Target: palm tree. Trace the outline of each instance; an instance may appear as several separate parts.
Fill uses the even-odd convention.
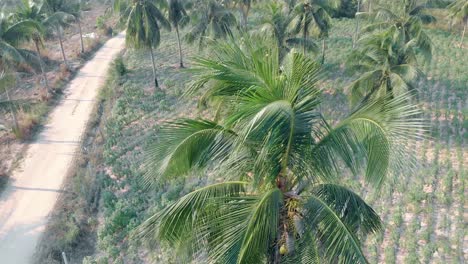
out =
[[[366,180],[380,187],[388,172],[407,158],[401,140],[412,138],[420,122],[412,117],[417,111],[406,103],[406,96],[385,100],[372,101],[355,109],[349,116],[333,127],[325,119],[319,110],[321,92],[317,87],[319,65],[298,52],[289,53],[280,67],[276,48],[261,47],[247,40],[241,46],[218,43],[213,57],[197,59],[194,68],[198,78],[191,91],[203,90],[204,98],[210,100],[223,100],[224,111],[219,122],[206,119],[182,119],[168,123],[161,130],[158,142],[149,150],[147,180],[162,181],[188,174],[196,169],[209,168],[206,181],[213,183],[189,193],[147,220],[139,229],[141,237],[151,240],[155,237],[173,247],[179,255],[203,256],[203,263],[313,263],[319,259],[327,263],[367,263],[358,236],[377,232],[382,229],[381,221],[375,211],[350,189],[339,184],[340,177],[345,177],[346,168],[356,174],[365,169]],[[397,152],[404,156],[394,156]]]
[[[414,83],[422,74],[417,65],[417,59],[416,54],[413,49],[414,42],[410,42],[401,46],[396,45],[393,41],[394,31],[384,31],[382,32],[368,35],[360,40],[361,48],[352,52],[347,61],[350,71],[359,73],[359,78],[350,84],[349,90],[351,97],[351,103],[354,105],[362,101],[366,101],[372,98],[398,96],[406,93],[415,91]]]
[[[1,13],[0,14],[0,70],[5,68],[6,64],[17,63],[31,63],[36,60],[36,56],[28,50],[20,48],[20,44],[24,43],[29,41],[32,37],[40,28],[35,22],[30,20],[26,20],[14,23],[11,23],[9,18],[5,14]]]
[[[305,54],[306,48],[305,44],[309,35],[313,32],[318,32],[317,37],[322,38],[322,57],[321,62],[324,63],[325,57],[325,39],[328,35],[329,30],[331,26],[331,18],[327,11],[327,10],[333,6],[337,6],[339,4],[335,1],[313,0],[307,0],[300,3],[294,8],[296,16],[293,22],[296,25],[294,26],[297,32],[302,31],[302,37],[304,40],[303,51]]]
[[[378,8],[369,14],[377,21],[363,28],[363,32],[384,31],[394,32],[395,36],[393,38],[394,41],[403,42],[400,46],[414,41],[413,49],[423,55],[427,62],[430,60],[432,56],[433,45],[429,37],[423,29],[423,25],[434,22],[436,18],[426,12],[426,9],[424,4],[417,5],[417,0],[403,0],[403,4],[401,10],[392,10],[385,8]]]
[[[5,71],[1,71],[0,74],[0,92],[5,92],[7,101],[1,102],[0,100],[0,106],[4,104],[9,106],[13,121],[13,126],[14,124],[13,131],[16,133],[20,132],[19,131],[19,127],[16,115],[16,112],[12,103],[11,104],[12,101],[9,95],[9,91],[8,90],[16,84],[16,80],[13,74],[6,73]]]
[[[148,0],[132,0],[132,3],[127,8],[123,16],[126,20],[126,45],[138,49],[144,49],[149,50],[151,56],[155,88],[159,90],[159,85],[156,73],[156,66],[154,57],[153,48],[159,47],[160,41],[160,28],[163,27],[170,31],[170,24],[156,5],[154,1]]]
[[[176,31],[179,50],[180,66],[180,68],[184,68],[183,59],[182,48],[180,36],[179,29],[184,27],[188,24],[189,20],[189,17],[183,5],[180,0],[169,0],[169,20]]]
[[[225,7],[214,0],[208,0],[206,1],[197,2],[197,6],[193,12],[193,19],[194,25],[190,31],[186,36],[187,42],[192,43],[198,39],[199,48],[203,48],[204,38],[210,37],[214,39],[221,38],[225,38],[233,35],[231,28],[237,24],[235,16],[227,9]]]
[[[81,21],[82,15],[82,10],[84,3],[80,0],[75,0],[75,2],[70,1],[68,2],[68,6],[66,6],[67,12],[68,13],[72,15],[75,19],[77,23],[80,37],[80,41],[81,53],[85,52],[82,29]]]
[[[462,23],[463,25],[463,29],[460,42],[460,47],[464,46],[463,45],[466,28],[468,24],[468,2],[464,0],[457,0],[448,6],[450,13],[449,18],[451,19],[452,23],[453,24],[458,23]]]
[[[241,15],[241,25],[244,30],[247,29],[248,20],[248,16],[250,12],[252,5],[252,3],[256,0],[235,0],[235,2],[239,7],[239,8]]]
[[[69,66],[66,56],[63,44],[63,27],[67,25],[76,18],[72,14],[68,13],[69,11],[67,6],[67,2],[64,0],[44,0],[44,4],[45,4],[48,10],[48,21],[53,27],[58,38],[63,60],[66,66]]]
[[[41,57],[41,51],[40,49],[43,45],[43,36],[47,28],[50,27],[52,17],[48,16],[45,11],[43,2],[39,1],[39,2],[28,0],[23,0],[21,5],[18,8],[14,15],[18,21],[32,21],[36,24],[37,30],[35,30],[31,36],[36,49],[37,56],[39,63],[46,90],[46,94],[50,92],[50,88],[47,77],[44,63]]]
[[[300,26],[300,22],[294,27],[291,26],[294,18],[294,14],[286,12],[282,9],[282,6],[274,2],[269,5],[268,12],[264,17],[263,15],[261,23],[264,25],[261,29],[262,36],[265,32],[274,39],[279,50],[278,55],[280,61],[291,49],[293,47],[299,46],[310,51],[316,52],[318,49],[317,45],[312,40],[302,37],[294,37],[299,31],[301,29],[297,29],[298,25]]]

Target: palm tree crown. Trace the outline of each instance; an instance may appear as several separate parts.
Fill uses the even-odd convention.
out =
[[[153,48],[158,47],[160,43],[160,31],[161,27],[170,30],[170,23],[164,16],[154,1],[148,0],[133,0],[123,13],[122,19],[126,19],[126,44],[131,47],[138,49],[146,49],[150,51],[152,61],[154,82],[157,89],[160,87],[156,76],[156,67],[154,59]]]
[[[228,37],[233,35],[232,27],[238,24],[232,12],[214,0],[209,0],[207,1],[198,2],[193,13],[193,27],[186,36],[186,38],[189,43],[194,43],[198,38],[198,45],[202,49],[204,41],[207,37],[215,39]]]
[[[184,175],[198,168],[209,167],[215,183],[190,193],[146,221],[141,227],[142,235],[150,238],[157,237],[191,256],[204,255],[207,263],[295,263],[309,263],[320,258],[333,262],[339,260],[343,263],[366,263],[357,235],[375,233],[382,227],[379,217],[360,197],[349,189],[336,183],[336,179],[343,177],[344,167],[357,174],[365,167],[366,180],[380,187],[391,168],[400,166],[403,158],[394,156],[404,139],[417,135],[418,120],[411,117],[418,112],[406,103],[406,96],[385,100],[377,100],[357,108],[344,120],[332,127],[319,111],[321,93],[317,86],[319,66],[299,53],[293,52],[286,57],[282,66],[278,61],[277,50],[246,39],[241,45],[216,43],[215,59],[198,58],[193,70],[198,78],[190,92],[203,91],[202,99],[208,102],[222,102],[223,108],[219,122],[205,119],[183,119],[168,123],[163,127],[158,143],[149,150],[148,179],[163,179]]]
[[[393,37],[390,30],[377,33],[367,35],[360,39],[359,44],[359,49],[353,51],[349,56],[347,61],[348,67],[352,73],[358,73],[359,77],[351,83],[349,89],[352,105],[374,98],[389,96],[398,96],[410,92],[415,92],[414,82],[423,74],[418,67],[416,55],[413,49],[414,41],[398,47],[392,39]]]
[[[25,20],[14,23],[12,23],[10,18],[3,13],[0,13],[0,64],[0,70],[6,68],[5,64],[18,63],[33,62],[37,60],[34,54],[24,49],[20,48],[20,44],[30,41],[31,39],[36,33],[41,31],[40,25],[31,20]]]
[[[325,48],[324,42],[326,37],[328,36],[329,30],[331,27],[331,18],[327,10],[338,4],[336,1],[320,0],[310,0],[299,3],[294,9],[296,16],[293,22],[294,27],[296,33],[302,32],[303,50],[305,54],[306,48],[306,43],[309,41],[308,36],[314,35],[319,38],[322,38],[323,44],[323,49]],[[325,53],[325,49],[322,52],[322,64],[323,62]]]
[[[425,60],[428,61],[432,58],[433,48],[432,42],[423,28],[423,24],[433,23],[436,18],[426,12],[425,4],[418,5],[416,0],[403,0],[403,4],[401,10],[392,10],[384,8],[378,8],[370,15],[377,21],[363,28],[364,33],[382,29],[381,31],[388,31],[388,36],[393,35],[392,40],[400,46],[410,43],[413,50],[423,55]]]
[[[298,33],[293,31],[290,25],[294,18],[293,13],[285,12],[281,5],[273,2],[274,3],[269,4],[267,13],[262,18],[261,22],[263,25],[261,29],[262,33],[266,32],[270,35],[275,42],[279,51],[278,54],[280,60],[289,52],[292,47],[299,46],[303,46],[310,50],[314,51],[318,49],[315,43],[309,40],[309,41],[304,38],[298,38],[294,35]]]

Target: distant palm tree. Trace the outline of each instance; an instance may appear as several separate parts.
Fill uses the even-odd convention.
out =
[[[466,29],[468,25],[468,1],[464,0],[457,0],[448,6],[450,14],[449,17],[450,18],[452,23],[462,23],[463,25],[463,29],[460,42],[460,47],[464,46],[463,45]]]
[[[6,64],[17,63],[29,63],[34,62],[37,58],[33,53],[25,49],[20,48],[20,45],[31,40],[32,37],[40,30],[40,26],[32,20],[23,20],[12,24],[10,20],[4,13],[0,13],[0,70],[5,69]]]
[[[126,45],[138,49],[144,49],[149,50],[151,56],[155,88],[159,90],[159,84],[157,78],[153,49],[159,46],[160,42],[160,27],[170,30],[170,23],[164,16],[154,1],[148,0],[132,0],[131,4],[127,8],[122,18],[126,20]]]
[[[83,39],[82,24],[81,26],[82,20],[81,22],[82,16],[82,9],[84,4],[82,0],[75,0],[74,2],[70,0],[68,3],[67,8],[66,8],[68,13],[74,16],[78,26],[80,38],[80,43],[81,53],[84,53],[85,51],[84,43]]]
[[[312,35],[314,31],[317,32],[317,37],[322,39],[322,57],[321,62],[323,65],[325,58],[325,37],[327,37],[331,26],[331,18],[327,10],[333,6],[337,6],[339,4],[335,1],[319,0],[306,0],[296,5],[294,9],[296,17],[293,22],[295,28],[297,32],[302,31],[302,37],[304,40],[303,51],[305,54],[306,48],[305,44],[308,40],[308,35]]]
[[[21,5],[19,5],[14,15],[15,19],[19,21],[33,21],[37,26],[37,30],[35,30],[31,36],[35,46],[43,79],[45,84],[46,93],[50,93],[50,88],[47,77],[44,63],[42,59],[40,49],[43,45],[43,36],[47,28],[51,26],[51,19],[54,19],[47,15],[44,9],[44,5],[42,1],[23,0]]]
[[[213,56],[197,59],[194,68],[198,74],[192,91],[203,90],[204,99],[223,100],[225,109],[219,122],[205,119],[182,119],[165,124],[160,132],[158,142],[148,151],[148,181],[164,181],[170,178],[183,176],[197,169],[210,168],[206,181],[216,182],[191,192],[142,223],[139,235],[150,240],[156,238],[168,243],[178,255],[203,256],[204,263],[237,263],[241,264],[260,263],[367,263],[358,236],[375,233],[382,229],[381,221],[373,209],[353,191],[339,183],[347,169],[356,174],[365,169],[366,180],[380,187],[392,166],[399,166],[407,158],[404,151],[396,151],[403,142],[417,135],[419,121],[411,117],[419,111],[406,104],[406,96],[385,100],[372,101],[355,109],[349,116],[333,127],[325,120],[319,108],[321,92],[317,86],[319,65],[298,52],[290,53],[280,67],[275,48],[261,47],[258,43],[245,40],[241,45],[217,43]]]
[[[381,97],[396,96],[415,91],[414,83],[422,74],[418,67],[416,54],[413,50],[414,41],[401,46],[395,45],[392,40],[393,36],[392,31],[385,31],[369,35],[360,40],[360,44],[361,48],[352,52],[347,61],[349,68],[353,72],[359,73],[359,78],[351,83],[350,88],[351,101],[354,106],[360,102]]]
[[[176,31],[178,43],[179,50],[180,66],[182,68],[184,68],[183,59],[183,55],[179,29],[184,27],[187,25],[189,21],[189,17],[184,7],[184,4],[179,0],[169,0],[169,20]]]
[[[63,27],[69,24],[70,22],[75,20],[75,18],[70,12],[67,5],[68,2],[64,0],[44,0],[44,4],[48,10],[47,15],[48,13],[48,22],[54,29],[56,34],[58,38],[63,60],[66,66],[69,66],[63,44]]]
[[[233,35],[231,27],[238,25],[235,17],[230,10],[225,7],[214,0],[208,0],[206,1],[197,2],[198,6],[194,7],[192,19],[194,25],[186,36],[187,42],[192,43],[198,39],[199,48],[202,48],[205,38],[210,37],[215,39],[220,38],[225,38]]]
[[[247,29],[248,20],[248,16],[250,12],[252,5],[253,2],[255,2],[255,0],[235,0],[235,2],[238,6],[241,14],[242,19],[241,20],[241,24],[242,28]]]
[[[279,50],[278,55],[280,60],[290,51],[292,47],[303,47],[310,51],[316,52],[318,49],[317,45],[311,40],[306,38],[294,37],[298,32],[298,30],[290,27],[294,18],[294,14],[286,12],[283,10],[282,6],[274,2],[268,5],[268,10],[266,14],[262,17],[261,24],[262,22],[261,34],[267,33],[271,37],[272,37]]]
[[[386,8],[376,8],[372,13],[368,14],[375,19],[374,23],[364,27],[362,32],[384,31],[388,31],[388,34],[394,34],[393,39],[394,42],[401,42],[400,46],[412,42],[413,49],[421,53],[428,62],[431,59],[433,51],[433,47],[432,42],[424,30],[423,25],[434,22],[436,18],[426,12],[426,7],[423,3],[418,5],[416,0],[402,0],[402,7],[398,10],[393,10]]]

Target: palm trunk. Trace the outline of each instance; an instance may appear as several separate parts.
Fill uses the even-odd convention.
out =
[[[307,29],[305,25],[304,24],[303,35],[303,42],[304,40],[303,47],[303,53],[305,56],[306,52],[306,47],[307,33]]]
[[[243,29],[247,29],[248,20],[248,16],[250,9],[250,4],[247,4],[245,7],[241,5],[240,8],[242,19],[242,25]]]
[[[63,44],[62,33],[60,28],[58,24],[56,27],[56,28],[59,40],[59,42],[60,46],[63,59],[66,66],[68,67],[68,63],[64,49]]]
[[[325,38],[323,38],[322,43],[322,53],[321,64],[323,65],[325,61],[325,57],[326,47]]]
[[[460,48],[463,47],[464,38],[465,36],[466,28],[468,24],[468,19],[466,19],[466,23],[465,21],[464,26],[461,38],[460,44]]]
[[[359,26],[359,20],[357,15],[355,15],[356,22],[356,26],[355,31],[353,42],[353,50],[356,46],[357,38],[358,38]],[[360,12],[360,0],[358,0],[357,5],[357,12],[356,14]]]
[[[154,80],[155,86],[156,89],[159,90],[159,86],[156,74],[156,67],[155,63],[153,50],[151,46],[150,48],[150,51],[152,63],[153,73]]]
[[[44,67],[44,65],[41,56],[40,49],[39,45],[38,40],[34,40],[34,42],[38,56],[40,67],[42,73],[42,77],[43,77],[46,89],[46,96],[50,95],[49,94],[50,88],[47,77]]]
[[[274,246],[271,247],[268,252],[267,261],[268,264],[279,264],[281,259],[280,248],[280,243],[279,245],[281,238],[281,224],[279,224],[278,228],[278,232],[276,237],[275,240]]]
[[[81,23],[81,21],[82,20],[78,19],[78,25],[80,37],[81,51],[81,53],[84,53],[85,52],[83,38]]]
[[[372,0],[369,0],[368,8],[368,12],[372,12]]]
[[[14,128],[13,129],[15,133],[18,133],[19,131],[19,127],[16,115],[15,110],[11,102],[11,100],[9,94],[8,89],[5,89],[7,99],[10,105],[10,109],[12,116],[14,124]]]
[[[175,26],[177,37],[179,50],[180,66],[180,68],[184,68],[183,60],[183,56],[181,43],[179,31],[178,25],[176,25],[176,28]]]

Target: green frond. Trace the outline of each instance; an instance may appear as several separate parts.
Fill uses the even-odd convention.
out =
[[[360,263],[368,263],[361,248],[361,245],[356,235],[343,219],[340,216],[340,212],[335,211],[332,204],[328,204],[327,197],[322,194],[316,194],[308,197],[306,202],[304,202],[304,219],[307,226],[307,232],[312,232],[312,230],[317,230],[317,236],[315,237],[320,243],[322,250],[322,255],[328,262],[332,262],[338,259],[340,263],[347,263],[351,264]]]
[[[320,184],[313,187],[311,191],[313,194],[319,197],[335,211],[351,231],[355,234],[361,233],[366,234],[380,232],[383,228],[381,220],[375,211],[358,195],[345,187],[335,184]]]
[[[278,230],[280,211],[283,204],[283,195],[280,189],[275,188],[264,194],[256,205],[249,219],[240,250],[237,262],[238,264],[261,263],[264,259],[270,245],[276,238]]]
[[[365,157],[367,162],[366,171],[366,179],[377,186],[381,186],[389,171],[397,173],[404,167],[411,168],[414,160],[409,154],[410,152],[406,143],[409,140],[417,140],[423,138],[425,130],[422,119],[418,117],[420,113],[419,109],[415,106],[409,103],[411,98],[408,92],[397,96],[392,94],[364,103],[356,108],[357,110],[350,115],[351,116],[338,124],[336,128],[347,127],[352,130],[358,140],[362,145],[365,151]]]
[[[168,123],[161,129],[158,141],[151,145],[147,153],[147,172],[145,176],[149,184],[167,177],[184,175],[192,169],[204,167],[211,160],[222,160],[229,152],[232,139],[235,135],[230,131],[221,126],[216,123],[206,120],[196,120],[184,119]]]
[[[203,217],[206,211],[210,212],[210,206],[217,206],[242,195],[245,191],[247,182],[227,182],[210,185],[194,191],[182,197],[174,203],[165,208],[158,213],[147,220],[137,229],[136,236],[150,241],[156,237],[172,245],[177,245],[185,241],[182,240],[197,230],[197,223],[200,224],[199,217]]]

